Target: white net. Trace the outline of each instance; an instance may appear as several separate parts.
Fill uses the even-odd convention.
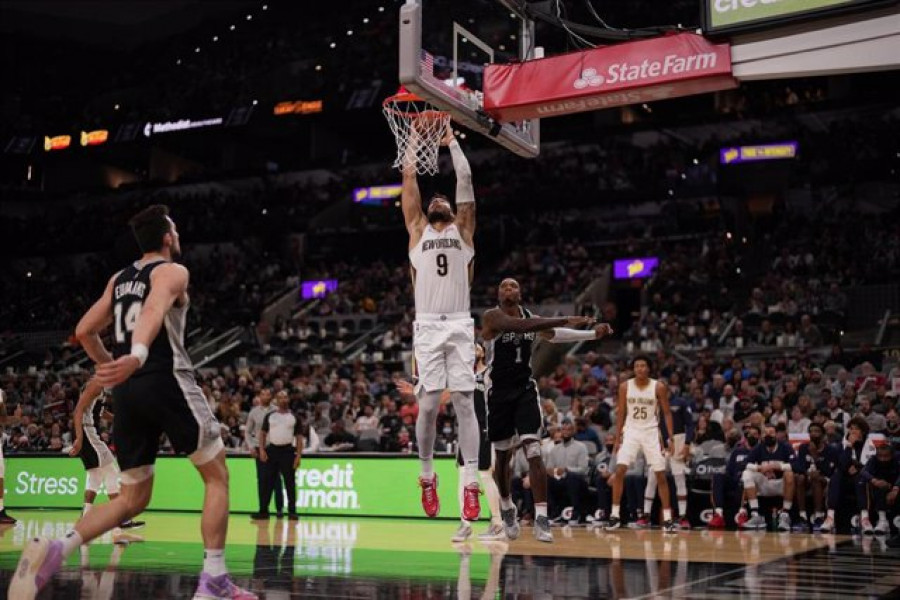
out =
[[[450,114],[436,109],[425,101],[411,94],[399,94],[384,101],[383,112],[395,137],[397,146],[397,156],[392,166],[399,169],[414,168],[419,175],[436,175],[438,171],[438,159],[440,143],[446,133],[450,120]]]

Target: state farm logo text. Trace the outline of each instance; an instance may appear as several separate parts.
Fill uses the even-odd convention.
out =
[[[662,60],[655,60],[645,59],[639,63],[620,62],[609,65],[604,74],[593,68],[584,68],[579,78],[574,81],[573,87],[580,90],[590,87],[599,87],[605,84],[613,85],[617,83],[638,81],[651,78],[695,72],[700,72],[715,69],[717,61],[717,54],[713,52],[684,56],[673,54],[666,55]]]

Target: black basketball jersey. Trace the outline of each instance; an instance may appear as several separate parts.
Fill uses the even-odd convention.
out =
[[[489,367],[489,379],[492,387],[505,388],[516,387],[527,384],[532,377],[531,361],[532,345],[536,338],[536,332],[521,333],[505,332],[486,343],[486,356]],[[529,318],[533,315],[527,309],[520,307],[522,318]]]
[[[131,353],[132,334],[145,301],[149,297],[151,286],[150,277],[153,270],[166,261],[160,261],[143,264],[139,261],[122,270],[116,278],[113,287],[113,313],[114,339],[113,354],[116,358]],[[188,305],[182,306],[173,305],[165,315],[163,324],[155,338],[150,345],[148,357],[143,367],[136,372],[134,376],[142,376],[153,373],[168,372],[193,368],[183,343]]]

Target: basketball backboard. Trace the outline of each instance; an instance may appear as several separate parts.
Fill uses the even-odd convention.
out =
[[[399,79],[402,86],[441,110],[449,112],[453,121],[488,137],[513,152],[526,158],[539,155],[540,141],[539,119],[505,123],[498,122],[483,111],[482,75],[485,63],[521,61],[532,59],[535,53],[534,23],[506,0],[443,1],[439,0],[407,0],[400,10]]]

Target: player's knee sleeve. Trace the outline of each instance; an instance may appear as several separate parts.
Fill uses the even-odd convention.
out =
[[[121,474],[121,480],[124,485],[133,485],[138,484],[152,477],[154,473],[154,465],[145,465],[123,471]]]
[[[107,494],[118,494],[120,490],[119,479],[119,471],[112,463],[103,469],[104,475],[103,479]]]
[[[504,440],[501,440],[493,443],[495,450],[503,452],[510,451],[514,449],[516,445],[516,437],[511,437]]]
[[[216,438],[216,439],[189,455],[189,458],[194,465],[198,467],[203,465],[211,461],[216,458],[220,452],[224,451],[224,443],[220,437]]]
[[[541,448],[540,443],[536,440],[531,439],[523,441],[524,447],[524,452],[527,459],[532,459],[541,457]]]
[[[468,419],[468,418],[477,419],[475,412],[474,401],[474,392],[451,392],[451,398],[457,418]]]
[[[755,488],[756,486],[755,481],[753,475],[750,471],[745,470],[741,475],[741,479],[742,483],[745,488]]]
[[[97,492],[103,482],[103,476],[102,471],[99,467],[97,468],[89,469],[87,472],[87,476],[86,491]]]

